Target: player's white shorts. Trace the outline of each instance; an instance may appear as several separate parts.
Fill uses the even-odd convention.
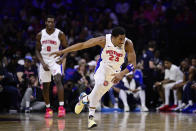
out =
[[[96,71],[95,75],[94,76],[95,81],[95,85],[92,91],[88,96],[88,98],[90,102],[90,107],[96,107],[96,106],[98,102],[105,93],[112,87],[114,83],[110,81],[112,80],[114,76],[111,75],[115,73],[118,73],[116,72],[111,68],[107,66],[102,63]]]
[[[115,73],[119,73],[117,72],[110,67],[105,65],[103,64],[105,63],[101,63],[99,67],[95,73],[94,77],[95,81],[95,84],[100,86],[104,85],[103,86],[107,87],[109,84],[110,86],[113,85],[113,82],[110,81],[112,80],[114,76],[112,75]]]
[[[49,66],[49,70],[51,71],[45,71],[43,68],[42,64],[40,64],[39,73],[39,77],[40,83],[52,82],[51,81],[51,75],[54,76],[58,74],[62,74],[62,66],[56,63],[57,62],[52,62],[48,63],[50,62],[44,62]]]

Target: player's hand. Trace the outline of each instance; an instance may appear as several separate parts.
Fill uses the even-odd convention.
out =
[[[54,55],[55,58],[62,55],[64,53],[61,51],[57,51],[52,53],[48,56],[50,56]]]
[[[45,71],[49,71],[49,66],[48,65],[44,63],[45,64],[42,64],[43,67]]]
[[[114,82],[112,83],[117,84],[123,77],[124,76],[120,73],[116,73],[111,75],[114,76],[114,77],[111,82]]]

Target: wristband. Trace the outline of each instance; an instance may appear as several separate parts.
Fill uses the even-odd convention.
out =
[[[128,64],[130,65],[126,65],[128,66],[126,67],[129,71],[130,72],[134,70],[134,68],[133,64]]]

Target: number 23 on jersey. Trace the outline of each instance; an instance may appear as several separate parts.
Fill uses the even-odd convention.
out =
[[[117,56],[113,56],[115,55],[110,54],[109,60],[111,61],[115,61],[118,62],[119,61],[119,57]]]

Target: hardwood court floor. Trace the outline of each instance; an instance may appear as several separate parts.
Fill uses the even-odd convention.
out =
[[[196,114],[169,113],[135,113],[129,112],[131,113],[96,113],[96,121],[99,126],[90,130],[103,131],[196,131]],[[74,131],[83,130],[83,131],[87,130],[87,121],[88,113],[83,113],[79,115],[76,115],[72,113],[68,113],[65,118],[59,119],[55,113],[53,119],[45,119],[43,114],[32,113],[30,114],[0,114],[0,131],[64,131]]]

